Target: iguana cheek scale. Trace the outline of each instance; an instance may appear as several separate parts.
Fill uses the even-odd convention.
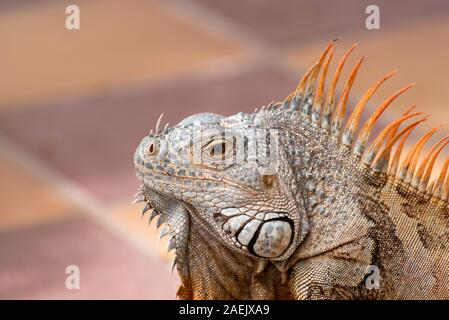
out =
[[[360,125],[361,115],[373,95],[396,71],[386,74],[367,90],[345,121],[350,92],[363,63],[363,57],[357,61],[344,85],[341,95],[336,99],[336,87],[348,58],[357,45],[352,46],[340,60],[332,77],[327,74],[337,46],[330,43],[313,66],[305,73],[298,86],[284,101],[267,105],[251,114],[239,113],[229,117],[207,113],[192,115],[173,127],[161,126],[162,116],[158,119],[155,130],[141,140],[134,156],[137,177],[142,183],[134,201],[145,202],[143,214],[151,210],[150,221],[156,217],[161,237],[169,236],[168,250],[176,250],[175,265],[181,279],[178,297],[188,299],[341,299],[366,298],[395,299],[449,299],[449,205],[449,157],[432,181],[433,169],[438,157],[449,142],[449,135],[439,139],[423,157],[424,147],[440,128],[435,128],[426,133],[406,154],[402,150],[412,131],[427,118],[412,106],[383,129],[372,142],[368,142],[376,121],[397,98],[411,88],[412,84],[403,87],[379,105],[365,123]],[[379,270],[381,279],[378,290],[366,285],[367,272],[374,266]]]

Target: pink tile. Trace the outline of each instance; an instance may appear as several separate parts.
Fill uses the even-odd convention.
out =
[[[337,37],[343,37],[345,32],[365,30],[365,20],[367,16],[364,11],[368,5],[375,4],[380,8],[381,26],[381,32],[387,31],[396,24],[411,24],[415,19],[431,18],[436,15],[449,11],[449,2],[445,0],[411,1],[395,1],[379,0],[375,1],[365,0],[319,1],[295,0],[297,1],[285,0],[276,1],[268,0],[247,0],[233,1],[211,0],[193,0],[208,8],[223,15],[237,25],[241,26],[244,30],[254,34],[266,42],[282,46],[297,45],[309,40],[321,39],[325,42]]]
[[[80,217],[53,224],[9,233],[0,233],[0,299],[174,299],[178,281],[175,276],[170,276],[170,266],[156,258],[151,258],[136,251],[121,240],[85,217]],[[67,275],[65,271],[68,265],[78,265],[80,272],[80,289],[68,290],[65,285]]]
[[[37,106],[36,101],[42,101],[69,96],[80,96],[131,83],[195,70],[215,61],[242,55],[247,51],[232,39],[220,35],[187,19],[183,19],[158,5],[157,1],[137,0],[129,1],[113,0],[80,1],[62,0],[34,1],[28,5],[18,5],[5,10],[0,0],[0,37],[2,41],[0,65],[0,111],[4,112],[15,108]],[[68,5],[78,5],[80,10],[80,30],[66,30],[64,22],[68,16],[65,12]],[[19,4],[30,0],[14,0]]]

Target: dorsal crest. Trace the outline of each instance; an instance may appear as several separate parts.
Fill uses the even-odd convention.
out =
[[[418,191],[449,202],[449,156],[446,160],[435,180],[431,180],[433,168],[438,157],[449,143],[449,135],[444,137],[431,147],[426,155],[422,151],[425,145],[441,126],[432,129],[423,135],[410,150],[407,154],[403,154],[404,145],[414,129],[422,123],[427,120],[427,116],[420,112],[414,111],[415,106],[410,107],[399,117],[386,126],[370,144],[368,142],[375,124],[379,118],[394,101],[398,97],[413,87],[413,83],[405,86],[394,93],[379,105],[365,123],[360,123],[363,112],[370,99],[385,82],[397,73],[392,71],[383,76],[364,93],[345,122],[350,91],[356,79],[358,72],[363,61],[363,57],[357,61],[344,85],[340,96],[336,100],[336,87],[348,58],[358,44],[355,44],[344,54],[337,66],[334,75],[329,77],[329,67],[334,57],[336,46],[332,41],[324,50],[316,63],[311,66],[301,79],[296,89],[280,103],[273,103],[261,110],[280,108],[300,114],[304,121],[308,121],[311,126],[316,126],[328,132],[329,136],[335,138],[342,147],[350,148],[355,156],[372,171],[401,181],[410,185]],[[330,81],[326,88],[328,77]]]

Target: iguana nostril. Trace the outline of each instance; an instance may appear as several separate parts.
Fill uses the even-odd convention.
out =
[[[152,156],[156,154],[157,152],[157,148],[154,142],[150,143],[150,144],[148,148],[148,154]]]

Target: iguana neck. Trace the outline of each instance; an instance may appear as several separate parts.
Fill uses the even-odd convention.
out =
[[[336,138],[331,137],[328,132],[312,124],[309,119],[297,115],[293,116],[284,113],[277,115],[267,111],[268,126],[275,128],[282,128],[281,143],[288,157],[288,161],[294,176],[290,183],[297,190],[295,199],[298,207],[303,206],[309,226],[309,230],[303,241],[297,244],[297,250],[294,258],[288,263],[294,263],[295,258],[311,256],[325,252],[345,243],[353,241],[366,235],[372,225],[370,221],[364,217],[361,207],[358,201],[360,194],[374,194],[382,189],[382,180],[370,179],[372,172],[352,153],[350,148],[341,145]],[[368,180],[379,181],[380,184],[368,183]],[[362,219],[366,223],[361,223]]]

